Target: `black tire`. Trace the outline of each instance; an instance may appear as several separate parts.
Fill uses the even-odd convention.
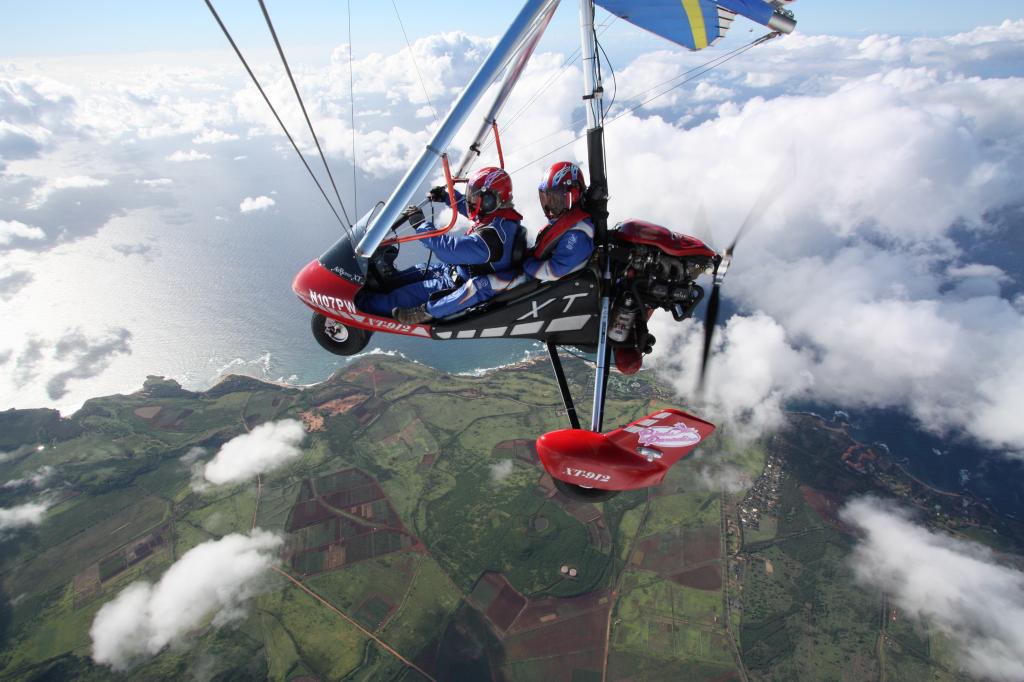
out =
[[[311,329],[314,337],[321,347],[331,353],[338,355],[348,356],[356,354],[363,350],[372,336],[372,332],[357,327],[349,326],[318,313],[314,313],[311,320]]]
[[[619,494],[621,491],[596,488],[589,488],[573,484],[554,478],[552,479],[557,490],[571,499],[579,502],[592,503],[603,502]]]

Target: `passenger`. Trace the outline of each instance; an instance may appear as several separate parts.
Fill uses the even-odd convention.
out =
[[[539,186],[539,196],[541,205],[549,224],[539,232],[531,256],[523,263],[523,272],[541,281],[553,281],[584,268],[594,250],[594,225],[589,215],[581,205],[586,186],[582,170],[572,162],[563,161],[554,164],[547,170]]]
[[[486,166],[470,176],[465,197],[455,191],[457,211],[476,222],[464,235],[442,235],[423,239],[422,243],[432,252],[438,263],[417,265],[402,271],[383,284],[390,290],[383,292],[361,292],[357,299],[358,307],[368,313],[384,316],[390,315],[403,324],[417,324],[445,317],[488,300],[508,286],[515,277],[514,249],[517,235],[522,228],[522,216],[513,209],[511,177],[504,170]],[[421,209],[407,209],[409,220],[418,233],[434,230],[435,226],[425,220]],[[427,196],[432,200],[449,203],[446,187],[434,187]]]

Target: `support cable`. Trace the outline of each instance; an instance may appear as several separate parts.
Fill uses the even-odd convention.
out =
[[[559,70],[552,75],[538,88],[527,102],[508,118],[507,122],[502,127],[502,131],[507,132],[522,116],[557,80],[569,68],[575,64],[580,55],[580,48],[576,48]],[[602,25],[599,35],[603,35],[618,19],[618,15],[613,15],[612,20]],[[493,142],[489,140],[483,144],[481,151],[486,151]]]
[[[397,18],[405,40],[410,57],[424,93],[427,103],[431,110],[435,123],[439,124],[439,122],[436,111],[431,101],[421,73],[410,43],[395,0],[391,0],[394,11]]]
[[[258,0],[261,9],[295,94],[328,176],[343,214],[350,227],[352,222],[348,215],[327,162],[325,156],[307,112],[290,68],[266,7],[264,0]]]
[[[348,26],[349,60],[350,90],[350,116],[352,159],[353,203],[354,214],[358,216],[357,172],[356,147],[355,107],[354,98],[353,54],[352,35],[351,0],[347,1]]]
[[[298,146],[274,107],[260,83],[213,6],[210,0],[203,0],[207,6],[255,85],[288,139],[292,145],[306,169],[341,226],[346,232],[349,228],[338,213]]]

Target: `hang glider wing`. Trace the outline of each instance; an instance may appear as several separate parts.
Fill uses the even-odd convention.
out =
[[[691,50],[699,50],[714,44],[724,36],[738,14],[782,33],[790,33],[795,27],[795,21],[787,14],[776,9],[780,2],[773,3],[755,0],[597,0],[594,4],[637,26]]]

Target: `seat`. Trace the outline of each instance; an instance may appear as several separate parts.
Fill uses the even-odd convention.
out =
[[[525,282],[502,292],[483,303],[489,307],[498,304],[502,304],[516,299],[524,295],[530,294],[541,285],[540,281],[528,276]]]

